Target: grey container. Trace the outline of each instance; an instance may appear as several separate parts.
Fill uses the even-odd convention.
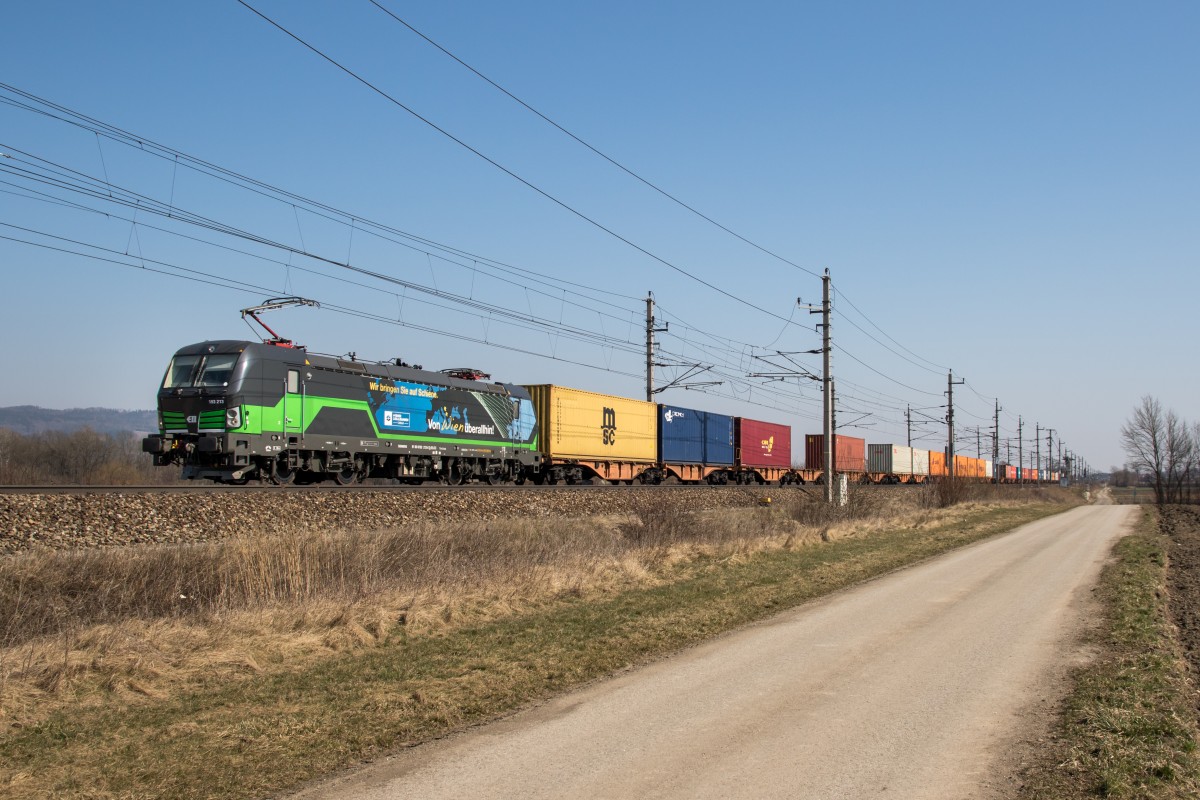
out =
[[[913,474],[914,452],[912,447],[890,444],[869,444],[867,450],[867,472],[880,474],[901,476]]]

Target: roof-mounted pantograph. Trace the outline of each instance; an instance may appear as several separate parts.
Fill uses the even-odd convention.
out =
[[[319,308],[319,302],[299,297],[268,298],[263,304],[247,308],[241,310],[241,315],[244,321],[248,317],[268,332],[271,337],[261,340],[266,344],[289,348],[303,349],[302,345],[295,344],[292,340],[281,337],[258,317],[259,313],[291,306],[310,306]]]

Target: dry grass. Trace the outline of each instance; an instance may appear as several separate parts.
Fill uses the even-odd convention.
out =
[[[453,525],[423,523],[374,533],[301,533],[190,545],[25,553],[0,561],[0,606],[8,611],[0,627],[0,719],[27,726],[63,708],[152,703],[231,680],[298,667],[342,652],[381,646],[400,638],[436,636],[461,627],[531,612],[565,598],[599,598],[675,580],[688,564],[713,559],[735,562],[763,551],[788,549],[896,529],[943,525],[978,511],[978,505],[932,510],[924,490],[854,490],[846,507],[830,508],[820,501],[820,490],[779,491],[774,502],[751,508],[685,513],[647,501],[627,516],[569,520],[521,520]]]
[[[0,689],[8,731],[0,740],[0,794],[15,796],[256,798],[407,742],[421,741],[666,653],[819,595],[1054,512],[1054,508],[1017,502],[944,511],[922,507],[919,493],[879,493],[877,512],[820,526],[798,524],[796,515],[814,515],[809,494],[780,491],[769,505],[716,512],[666,514],[657,503],[608,519],[516,521],[486,526],[420,526],[370,535],[291,536],[201,546],[106,550],[111,563],[85,553],[95,585],[109,587],[141,570],[137,592],[112,589],[103,605],[55,589],[85,592],[86,569],[58,560],[62,581],[55,585],[45,552],[0,561],[0,571],[40,576],[42,605],[60,613],[33,613],[33,592],[23,594],[30,620],[59,619],[59,632],[24,638],[15,630],[0,663]],[[151,602],[188,575],[211,588],[190,605]],[[407,557],[382,569],[375,558],[402,548]],[[179,564],[153,581],[147,565]]]
[[[297,665],[345,651],[384,644],[392,638],[433,635],[458,627],[527,612],[559,598],[614,594],[629,587],[656,585],[674,565],[707,555],[747,553],[782,544],[791,531],[774,531],[780,515],[769,508],[738,509],[681,516],[648,506],[630,517],[583,520],[525,520],[473,525],[419,525],[375,533],[304,533],[194,545],[27,553],[0,561],[0,606],[8,609],[0,636],[0,719],[27,725],[61,707],[110,703],[144,703],[198,689],[209,683]]]

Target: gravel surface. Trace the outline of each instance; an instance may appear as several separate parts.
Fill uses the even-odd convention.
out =
[[[315,529],[374,530],[389,528],[418,520],[460,521],[528,517],[575,517],[626,512],[640,505],[695,510],[757,505],[762,497],[799,494],[798,488],[698,487],[579,487],[556,489],[530,488],[513,489],[365,490],[309,490],[50,494],[0,494],[0,554],[13,554],[38,546],[58,549],[208,541],[238,535]]]

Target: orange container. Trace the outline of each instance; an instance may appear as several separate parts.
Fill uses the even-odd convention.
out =
[[[929,453],[929,475],[935,477],[943,477],[947,475],[947,470],[946,457],[944,452],[931,450]]]
[[[954,472],[955,476],[961,478],[970,478],[975,479],[984,477],[984,462],[980,459],[974,457],[955,455],[954,460],[955,467]]]

